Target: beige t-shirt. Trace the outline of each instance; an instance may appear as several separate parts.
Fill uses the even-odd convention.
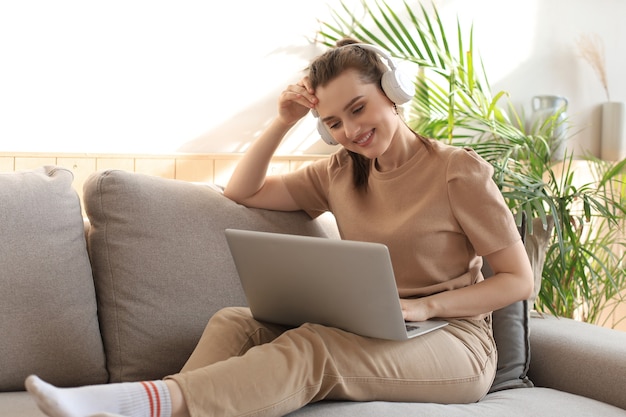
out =
[[[367,192],[357,191],[353,185],[352,160],[344,148],[326,159],[318,161],[300,170],[284,175],[283,180],[296,202],[314,218],[328,210],[335,215],[342,239],[384,243],[389,248],[399,293],[402,298],[428,295],[446,290],[464,287],[481,281],[482,256],[501,250],[521,240],[513,216],[492,178],[493,168],[472,150],[447,145],[432,140],[432,150],[421,144],[419,151],[400,167],[392,171],[378,172],[372,163]]]

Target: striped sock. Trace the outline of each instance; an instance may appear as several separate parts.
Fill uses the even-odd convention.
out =
[[[43,381],[35,376],[29,376],[26,381],[26,387],[28,391],[34,398],[39,408],[49,417],[87,417],[100,413],[111,413],[118,414],[128,417],[171,417],[171,403],[169,391],[164,381],[147,381],[141,382],[95,385],[73,388],[58,388]]]

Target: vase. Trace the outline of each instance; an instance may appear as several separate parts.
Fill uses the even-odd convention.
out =
[[[554,217],[551,215],[547,215],[545,229],[541,218],[533,218],[532,233],[526,234],[525,243],[525,248],[530,261],[534,279],[534,289],[533,294],[529,299],[530,306],[534,305],[535,302],[541,289],[543,270],[545,264],[547,252],[554,229]]]
[[[533,112],[531,120],[530,132],[534,134],[544,135],[550,140],[551,160],[563,160],[566,152],[566,127],[568,101],[564,96],[549,95],[533,96],[531,103]]]
[[[601,143],[601,159],[609,161],[617,161],[626,158],[626,105],[622,102],[607,102],[602,104]]]

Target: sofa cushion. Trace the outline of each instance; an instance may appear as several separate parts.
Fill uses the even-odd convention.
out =
[[[103,349],[96,312],[96,299],[84,234],[83,220],[78,196],[71,186],[73,179],[71,171],[54,167],[44,167],[39,170],[0,174],[0,285],[0,391],[23,390],[25,377],[34,372],[54,384],[65,386],[107,382],[107,376]]]
[[[514,388],[534,387],[527,375],[530,363],[529,309],[529,300],[522,300],[493,312],[493,332],[498,352],[498,362],[496,376],[489,392],[494,392]],[[522,222],[518,229],[524,243],[526,243],[526,219],[523,215]],[[482,270],[484,277],[488,278],[494,274],[489,264],[485,261]]]
[[[493,313],[493,330],[498,352],[498,366],[495,379],[490,390],[492,392],[513,388],[533,387],[533,383],[527,376],[530,360],[529,316],[528,301],[524,300],[512,304]]]
[[[385,402],[378,401],[370,402],[323,401],[308,405],[288,415],[290,417],[422,417],[498,417],[521,416],[546,417],[563,416],[590,417],[626,417],[626,410],[588,398],[548,388],[534,388],[527,390],[508,390],[489,394],[480,402],[469,404],[448,404]],[[38,410],[32,398],[25,392],[0,394],[0,408],[7,417],[44,417],[43,413]]]
[[[533,387],[534,385],[527,375],[530,363],[530,341],[528,301],[523,300],[493,312],[493,331],[498,351],[498,363],[496,375],[489,392],[494,392],[507,389]],[[487,278],[492,274],[490,266],[485,262],[483,272]]]
[[[421,403],[385,402],[378,401],[362,402],[324,401],[308,405],[288,415],[290,417],[419,417],[498,417],[521,416],[545,417],[564,416],[589,417],[626,417],[626,410],[592,399],[548,388],[535,388],[527,390],[508,390],[489,394],[480,402],[469,404],[443,404]],[[15,417],[44,417],[26,392],[0,394],[0,410],[4,410],[6,416]]]
[[[88,240],[98,297],[98,308],[111,382],[160,378],[179,371],[194,348],[211,316],[219,309],[226,306],[245,305],[245,300],[224,235],[225,228],[233,228],[327,236],[325,229],[302,212],[289,213],[261,210],[252,210],[236,204],[222,195],[220,191],[209,186],[139,174],[113,170],[93,174],[86,182],[84,188],[85,207],[91,224]]]
[[[563,416],[590,417],[626,417],[626,411],[617,407],[588,398],[548,388],[533,388],[531,389],[512,389],[488,394],[482,401],[469,404],[399,403],[379,402],[319,402],[305,407],[288,415],[290,417],[350,417],[356,416],[363,417],[420,417],[424,416],[433,417],[499,417],[522,416],[544,417]]]

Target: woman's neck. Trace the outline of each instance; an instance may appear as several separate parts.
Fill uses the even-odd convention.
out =
[[[390,145],[383,155],[375,159],[375,167],[378,171],[383,172],[390,171],[398,168],[408,161],[417,152],[421,145],[421,143],[416,134],[407,126],[402,124]]]

